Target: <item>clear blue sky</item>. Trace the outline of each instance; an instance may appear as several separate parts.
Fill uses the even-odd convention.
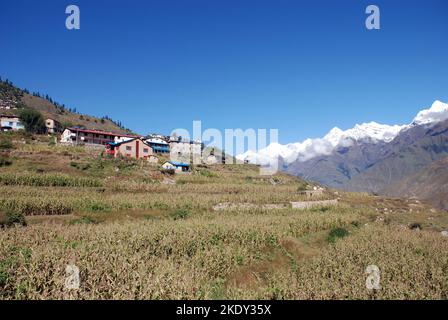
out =
[[[175,128],[191,128],[192,120],[202,120],[204,128],[278,128],[280,143],[300,141],[305,138],[322,136],[334,126],[346,129],[357,123],[371,121],[393,124],[409,122],[418,110],[428,106],[436,99],[448,102],[448,0],[329,1],[237,0],[144,0],[32,1],[17,0],[0,2],[0,75],[29,90],[50,94],[54,99],[81,112],[101,116],[107,114],[139,133],[159,132],[168,133]],[[65,29],[65,7],[70,4],[79,5],[81,12],[81,28],[78,32]],[[374,3],[381,8],[381,30],[368,31],[365,27],[365,7]]]

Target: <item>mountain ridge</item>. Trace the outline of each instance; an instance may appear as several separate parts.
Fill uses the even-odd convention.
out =
[[[432,164],[448,156],[448,105],[436,100],[429,109],[425,109],[419,112],[409,125],[384,125],[373,122],[356,125],[352,128],[344,131],[336,127],[332,129],[324,138],[316,139],[308,139],[301,143],[285,145],[273,144],[258,152],[250,152],[239,156],[240,160],[250,158],[257,163],[263,165],[265,161],[277,159],[281,170],[294,175],[331,187],[349,191],[361,191],[390,196],[409,196],[411,191],[417,195],[425,195],[425,199],[435,206],[444,209],[448,207],[442,199],[448,198],[446,191],[441,193],[435,192],[431,197],[426,194],[425,186],[431,186],[431,190],[446,190],[442,182],[448,179],[448,171],[437,170],[442,176],[434,180],[441,184],[437,187],[433,185],[429,181],[421,184],[420,189],[412,181],[413,177],[422,179],[419,174],[425,177],[433,177],[432,171],[439,166]],[[390,192],[396,186],[395,192]]]
[[[382,124],[372,121],[367,123],[357,124],[352,128],[346,130],[342,130],[337,127],[332,128],[323,138],[308,138],[301,142],[291,143],[284,145],[278,143],[274,143],[258,151],[250,150],[236,156],[240,160],[247,161],[251,163],[262,164],[268,164],[270,159],[281,157],[283,162],[291,163],[295,161],[306,161],[318,156],[330,155],[337,147],[348,147],[352,145],[354,141],[390,142],[402,131],[420,125],[427,125],[448,119],[448,104],[435,100],[429,109],[424,109],[418,112],[410,124],[404,125],[392,125]]]

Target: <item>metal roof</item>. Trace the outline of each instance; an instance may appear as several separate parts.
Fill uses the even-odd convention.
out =
[[[187,164],[179,162],[171,161],[166,161],[169,163],[175,166],[180,166],[189,167],[190,165],[191,164]]]
[[[67,129],[71,131],[85,132],[88,133],[100,134],[113,136],[124,137],[134,138],[138,138],[141,137],[137,135],[125,134],[115,133],[111,132],[96,130],[92,130],[84,129],[73,127],[69,127],[65,129]]]

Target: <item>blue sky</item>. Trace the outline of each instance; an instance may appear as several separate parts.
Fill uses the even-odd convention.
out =
[[[448,101],[448,0],[331,1],[239,0],[144,0],[34,1],[2,1],[0,5],[0,76],[8,78],[19,86],[49,94],[56,100],[85,113],[100,116],[107,114],[139,133],[159,132],[168,133],[175,128],[191,128],[193,120],[201,120],[203,128],[277,128],[281,143],[300,141],[305,138],[322,136],[334,126],[346,129],[358,123],[374,120],[381,123],[408,123],[420,109],[430,106],[434,100]],[[65,28],[65,7],[70,4],[79,5],[81,12],[81,30],[70,31]],[[364,23],[367,16],[364,12],[368,4],[377,4],[381,11],[381,30],[366,30]]]

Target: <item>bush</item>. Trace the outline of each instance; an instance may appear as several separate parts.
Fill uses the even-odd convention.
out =
[[[217,177],[217,174],[210,171],[206,169],[203,169],[199,171],[199,174],[202,176],[210,178]]]
[[[72,161],[70,162],[70,166],[71,166],[77,169],[82,170],[83,170],[83,171],[91,168],[91,165],[88,163],[80,163]]]
[[[330,243],[335,243],[338,238],[342,238],[348,235],[350,233],[344,228],[335,228],[331,230],[327,238],[327,241]]]
[[[22,213],[11,211],[9,211],[4,213],[0,211],[0,227],[11,227],[17,224],[23,226],[27,226],[26,222],[25,217]]]
[[[70,224],[74,225],[77,224],[96,224],[97,222],[96,220],[91,217],[87,216],[82,216],[81,218],[75,219],[70,221]]]
[[[8,158],[10,157],[0,155],[0,167],[4,166],[8,166],[12,164],[12,161]]]
[[[11,139],[7,138],[4,138],[0,139],[0,150],[7,150],[13,148],[13,145]]]
[[[42,115],[39,111],[32,109],[24,108],[26,109],[22,109],[19,116],[24,126],[26,131],[32,133],[42,133],[46,131],[45,123],[44,119]]]
[[[174,220],[183,219],[189,216],[190,212],[186,209],[179,209],[175,211],[171,214],[171,216]]]

